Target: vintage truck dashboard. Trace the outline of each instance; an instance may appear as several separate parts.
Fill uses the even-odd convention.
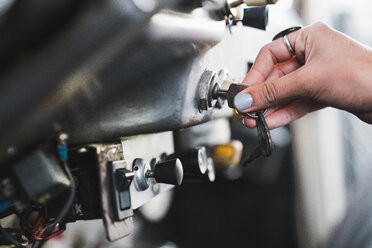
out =
[[[0,216],[16,215],[19,222],[18,227],[2,228],[1,244],[21,246],[30,245],[40,246],[66,228],[66,224],[80,220],[102,219],[108,240],[114,241],[129,235],[133,228],[133,211],[159,194],[187,181],[215,181],[216,170],[225,170],[240,165],[243,143],[231,139],[229,119],[239,119],[225,101],[213,95],[214,87],[228,88],[232,81],[240,82],[249,69],[262,42],[251,42],[258,37],[269,42],[270,36],[259,30],[265,30],[268,22],[267,5],[277,2],[272,0],[251,0],[237,1],[215,0],[108,0],[25,1],[15,0],[3,5],[0,14],[0,131]]]

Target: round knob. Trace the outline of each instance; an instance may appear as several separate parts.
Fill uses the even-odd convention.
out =
[[[214,163],[212,159],[213,158],[208,158],[207,163],[208,163],[207,168],[208,168],[207,173],[208,179],[210,182],[214,182],[216,177],[216,175]]]
[[[181,154],[173,154],[167,157],[167,159],[172,159],[176,158],[180,159],[181,162],[183,167],[184,174],[199,175],[204,174],[207,170],[207,154],[206,149],[203,145],[202,147],[195,149],[190,152]]]
[[[212,152],[213,161],[219,169],[226,169],[235,167],[239,165],[242,156],[243,150],[243,145],[241,141],[237,140],[232,140],[232,141],[226,144],[222,144],[214,146]]]
[[[179,185],[182,183],[183,177],[183,170],[181,161],[178,159],[172,159],[167,161],[158,163],[156,164],[154,169],[153,172],[148,174],[148,176],[150,176],[154,177],[155,181],[159,183],[162,183],[175,185]]]
[[[199,175],[187,175],[186,173],[184,181],[187,182],[193,183],[198,182],[214,182],[216,178],[216,175],[214,163],[212,159],[213,158],[207,158],[207,170],[205,174]]]
[[[268,10],[265,5],[261,7],[256,7],[248,8],[244,9],[244,16],[242,22],[243,25],[263,30],[267,30],[266,29],[268,22]]]

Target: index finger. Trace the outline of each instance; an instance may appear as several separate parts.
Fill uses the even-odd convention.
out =
[[[289,60],[293,57],[288,50],[284,42],[282,37],[271,42],[263,47],[260,51],[252,68],[243,81],[242,84],[253,85],[266,81],[267,78],[274,69],[276,64],[284,62]],[[298,35],[301,30],[298,30],[287,35],[289,41],[293,49],[295,46],[295,42]]]

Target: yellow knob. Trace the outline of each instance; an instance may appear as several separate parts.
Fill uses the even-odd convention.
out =
[[[212,157],[215,164],[217,168],[221,169],[225,169],[229,168],[234,167],[239,164],[242,154],[243,146],[241,142],[237,140],[234,140],[226,144],[216,145],[213,149]]]

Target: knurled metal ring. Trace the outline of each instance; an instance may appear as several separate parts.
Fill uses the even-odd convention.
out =
[[[245,115],[253,119],[255,119],[259,118],[257,114],[245,113]],[[267,112],[267,108],[263,111],[262,115],[263,115],[264,117]]]

